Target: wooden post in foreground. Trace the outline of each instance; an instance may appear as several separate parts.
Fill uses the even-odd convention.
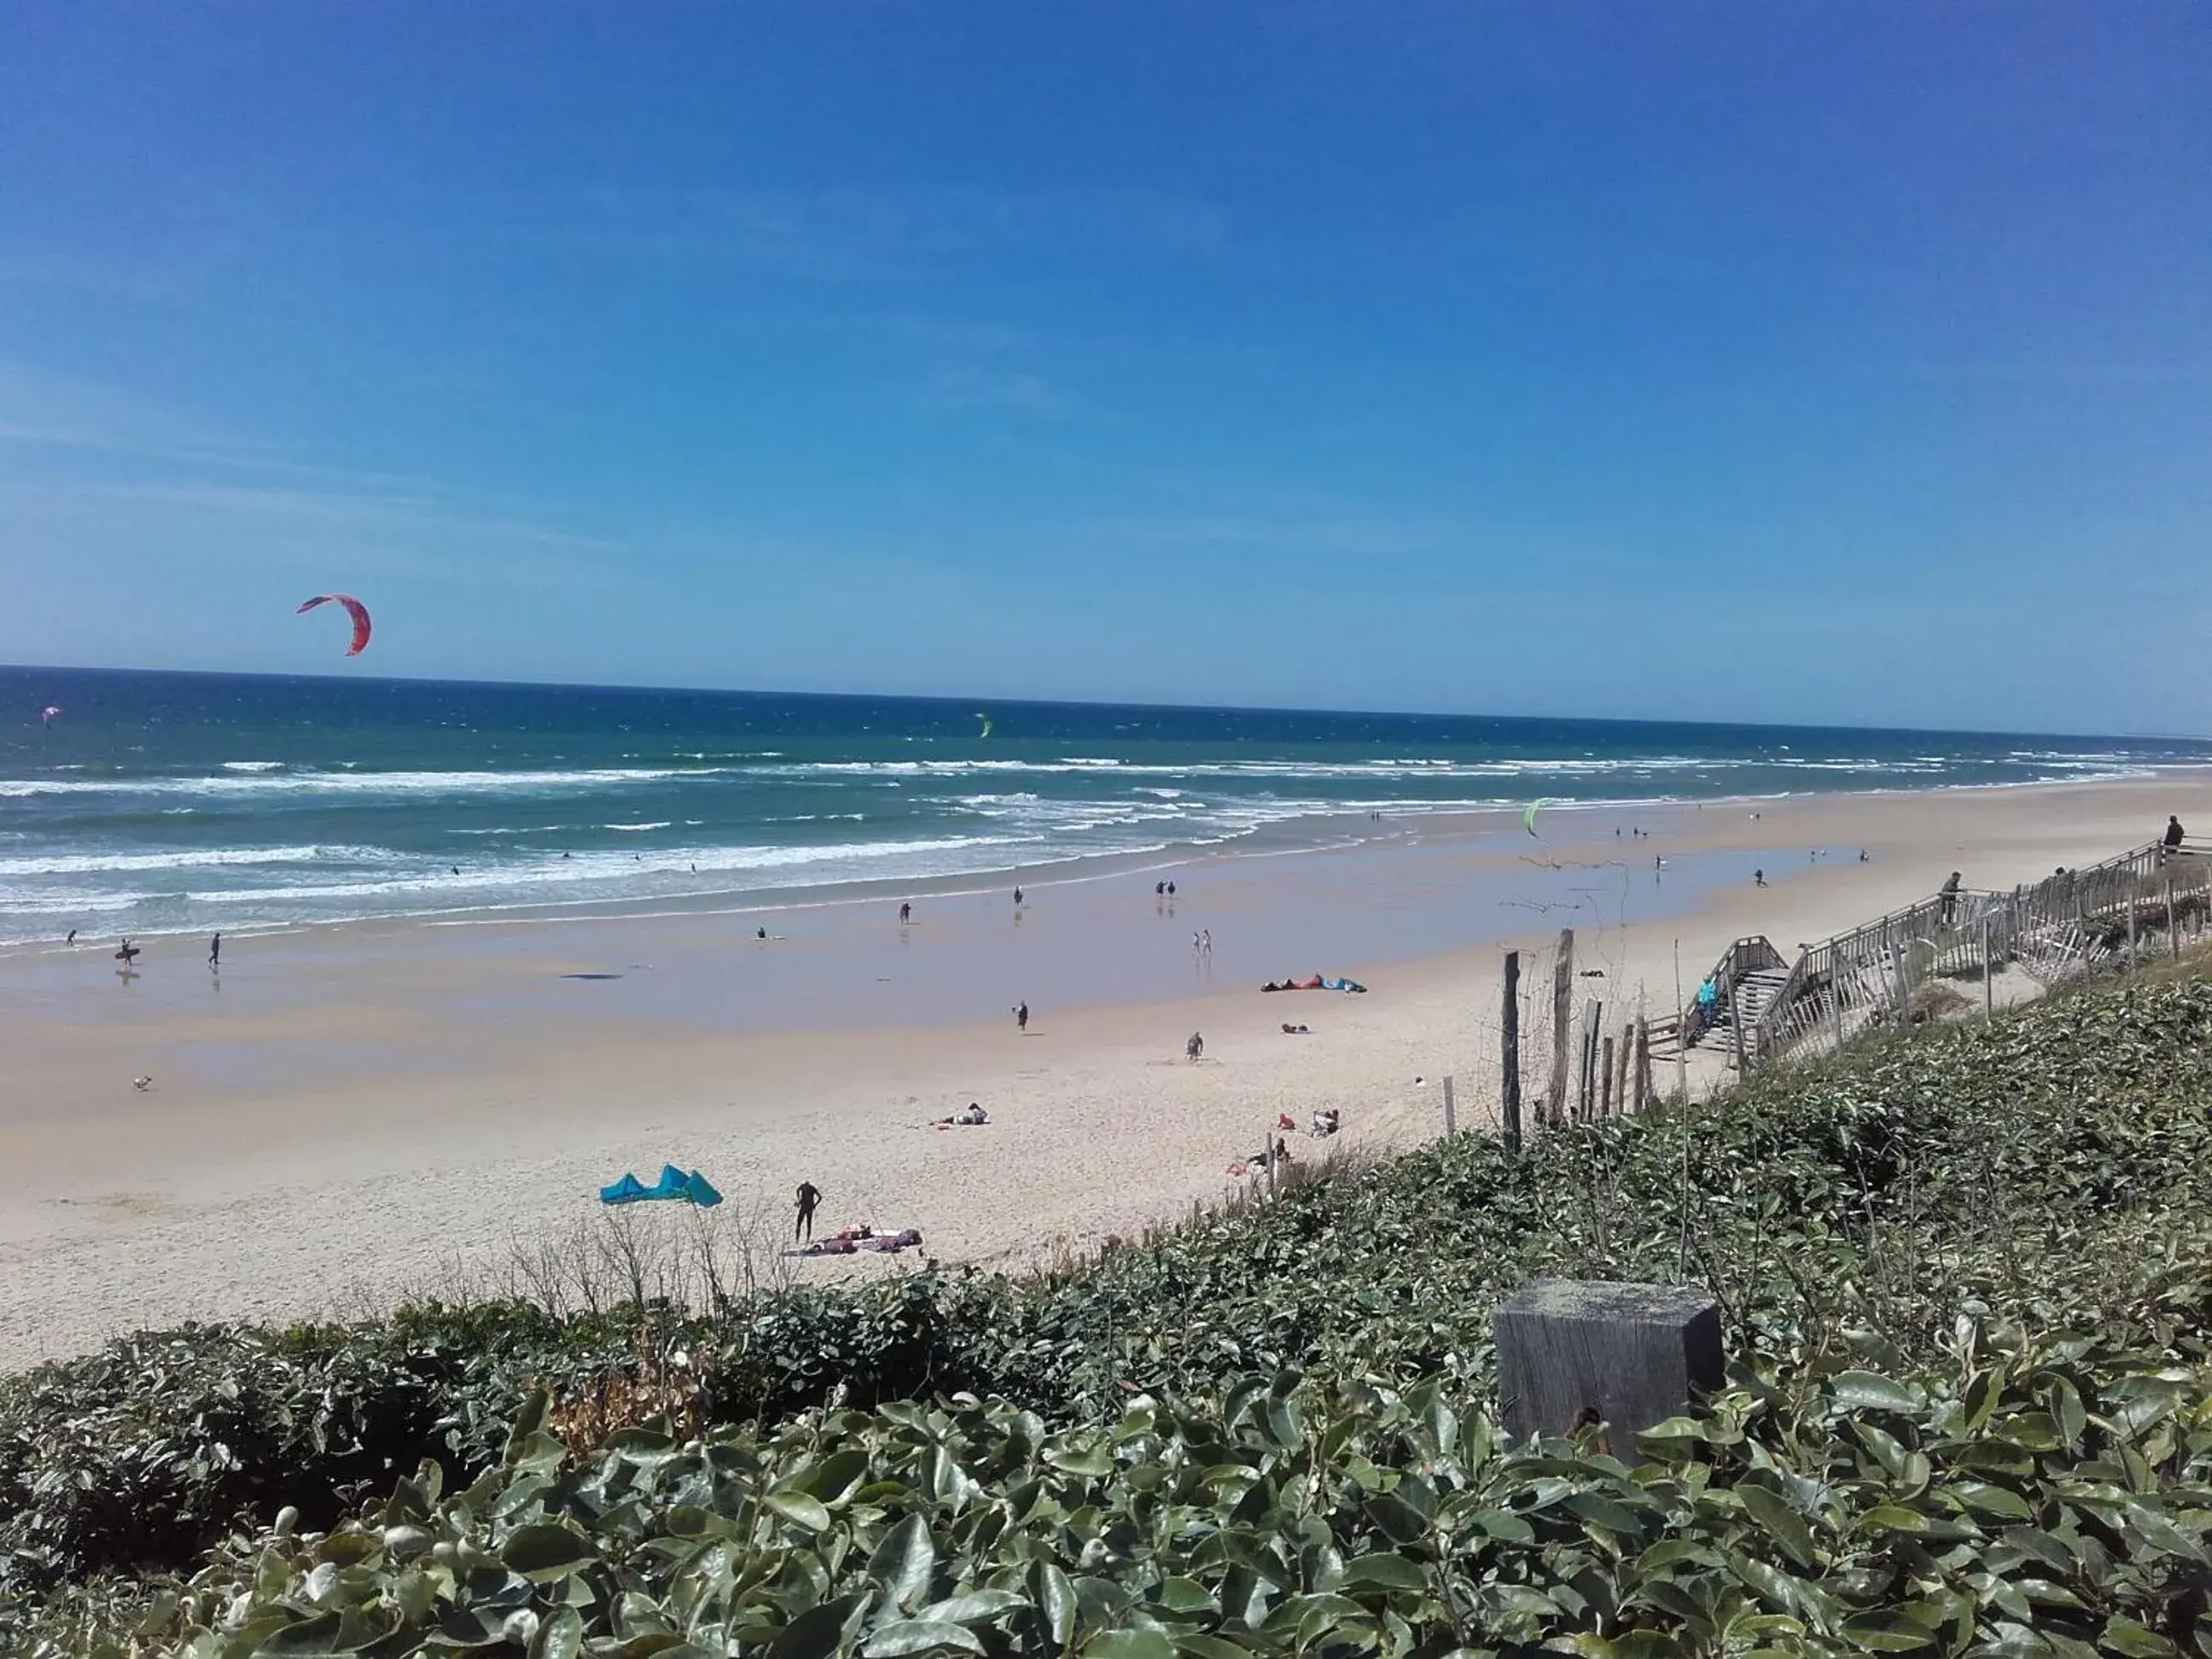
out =
[[[2169,940],[2169,955],[2172,959],[2178,961],[2180,954],[2179,937],[2176,924],[2176,915],[2172,871],[2168,868],[2165,876],[2165,903],[2166,930]]]
[[[1551,1074],[1541,1122],[1547,1127],[1556,1126],[1564,1121],[1569,1074],[1573,978],[1574,937],[1572,929],[1562,929],[1558,944],[1553,992],[1552,1030],[1553,1048]]]
[[[1601,1098],[1597,1113],[1600,1116],[1609,1118],[1616,1115],[1615,1069],[1616,1039],[1609,1030],[1602,1036],[1601,1071]]]
[[[2130,967],[2133,966],[2138,942],[2137,894],[2135,888],[2131,885],[2127,898],[2126,915],[2128,943]]]
[[[1693,1390],[1718,1387],[1723,1376],[1719,1311],[1711,1297],[1696,1287],[1539,1279],[1523,1287],[1497,1309],[1493,1321],[1500,1409],[1509,1434],[1517,1443],[1533,1435],[1561,1436],[1583,1425],[1602,1421],[1614,1455],[1634,1456],[1634,1434],[1688,1408]]]
[[[1502,1013],[1502,1063],[1501,1121],[1507,1151],[1518,1152],[1522,1139],[1518,993],[1521,959],[1517,950],[1505,952]]]
[[[1443,1109],[1445,1139],[1449,1139],[1455,1136],[1455,1107],[1453,1076],[1447,1074],[1442,1079]]]

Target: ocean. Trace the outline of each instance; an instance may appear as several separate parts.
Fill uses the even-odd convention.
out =
[[[255,929],[304,922],[550,906],[689,902],[878,881],[923,883],[1108,857],[1336,842],[1415,815],[1554,801],[1572,804],[2081,779],[2212,761],[2212,743],[1946,732],[1176,708],[0,667],[0,944],[108,934]]]

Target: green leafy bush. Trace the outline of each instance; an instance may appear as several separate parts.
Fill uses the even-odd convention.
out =
[[[806,1416],[765,1437],[739,1431],[679,1445],[650,1426],[625,1431],[580,1462],[544,1431],[543,1398],[526,1409],[502,1462],[450,1498],[434,1464],[357,1519],[321,1536],[279,1528],[232,1540],[191,1583],[139,1611],[137,1634],[188,1659],[311,1654],[729,1655],[1083,1654],[1101,1659],[1431,1654],[1547,1647],[1591,1656],[1678,1652],[2172,1654],[2196,1643],[2206,1573],[2212,1431],[2199,1425],[2212,1373],[2075,1337],[1968,1324],[1942,1371],[1917,1383],[1850,1368],[1787,1380],[1750,1369],[1704,1413],[1662,1424],[1625,1457],[1584,1440],[1511,1449],[1467,1393],[1435,1379],[1401,1393],[1357,1380],[1329,1386],[1289,1373],[1236,1379],[1220,1401],[1135,1400],[1113,1425],[1056,1429],[1036,1413],[971,1398]]]

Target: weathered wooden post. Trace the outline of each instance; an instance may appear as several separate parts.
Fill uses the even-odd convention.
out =
[[[2178,961],[2181,953],[2179,933],[2177,928],[2172,874],[2170,867],[2165,873],[2164,890],[2166,932],[2169,941],[2169,953],[2171,959]]]
[[[1729,993],[1731,1038],[1735,1065],[1740,1077],[1748,1070],[1747,1066],[1743,1028],[1741,986],[1732,976]]]
[[[2130,968],[2135,965],[2134,960],[2138,943],[2137,893],[2135,886],[2131,884],[2127,896],[2126,915],[2128,945]]]
[[[1717,1388],[1723,1376],[1719,1311],[1712,1297],[1695,1287],[1553,1279],[1532,1281],[1499,1306],[1493,1319],[1501,1415],[1513,1440],[1567,1434],[1581,1425],[1604,1421],[1614,1455],[1634,1457],[1633,1434],[1686,1410],[1695,1390]]]
[[[1509,1152],[1518,1152],[1522,1139],[1518,992],[1521,958],[1516,950],[1505,952],[1502,1014],[1502,1063],[1501,1117],[1505,1143]]]
[[[1905,950],[1901,943],[1893,943],[1890,947],[1890,957],[1897,1018],[1900,1024],[1910,1023],[1910,991],[1906,978]]]
[[[1586,1003],[1581,1034],[1577,1099],[1577,1121],[1588,1121],[1593,1115],[1596,1101],[1595,1069],[1597,1054],[1597,1036],[1603,1006],[1599,1000],[1592,999]]]
[[[1980,921],[1980,952],[1984,984],[1984,1020],[1993,1018],[1993,967],[1990,952],[1990,933],[1989,917],[1984,913]]]
[[[1553,992],[1552,1027],[1553,1047],[1551,1073],[1541,1123],[1554,1127],[1564,1121],[1569,1075],[1573,979],[1574,937],[1572,929],[1562,929],[1558,944]]]
[[[1639,1116],[1648,1109],[1652,1080],[1648,1018],[1640,1013],[1636,1023],[1633,1094],[1632,1111]]]
[[[1615,1073],[1616,1041],[1614,1036],[1608,1030],[1602,1038],[1601,1076],[1601,1097],[1599,1110],[1601,1116],[1609,1118],[1617,1115],[1617,1099]]]
[[[1839,1050],[1844,1041],[1844,960],[1839,948],[1832,946],[1828,950],[1830,966],[1830,984],[1833,1043]]]
[[[1445,1138],[1449,1139],[1455,1137],[1455,1104],[1453,1077],[1448,1073],[1442,1079],[1443,1110]]]

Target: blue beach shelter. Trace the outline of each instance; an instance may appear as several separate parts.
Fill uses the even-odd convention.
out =
[[[619,1180],[599,1189],[602,1203],[611,1206],[651,1200],[686,1201],[700,1207],[711,1207],[723,1202],[723,1196],[698,1170],[686,1172],[672,1164],[665,1164],[656,1183],[648,1188],[632,1173],[626,1172]]]

